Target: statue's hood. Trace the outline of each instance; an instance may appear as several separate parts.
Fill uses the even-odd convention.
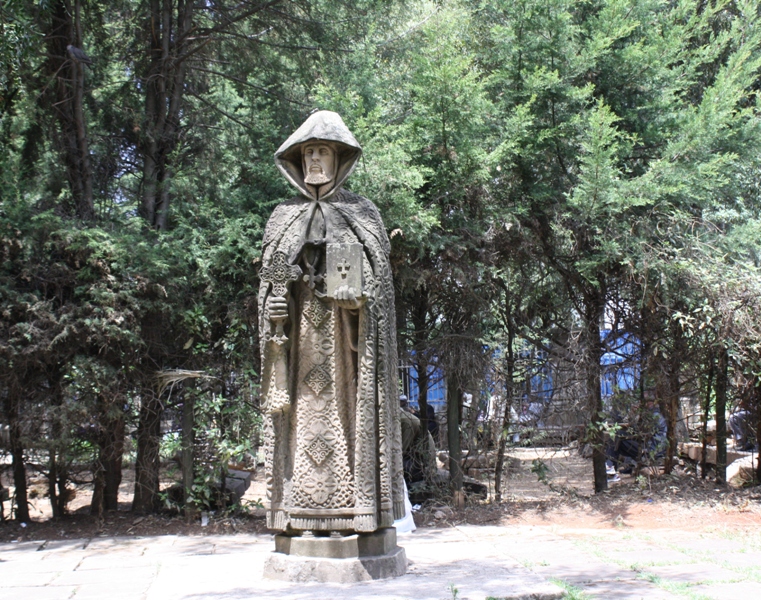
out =
[[[331,111],[319,111],[312,114],[280,147],[275,154],[275,163],[284,176],[303,194],[307,197],[316,199],[312,191],[313,187],[305,185],[304,178],[302,156],[302,147],[305,143],[319,140],[337,143],[336,172],[332,188],[318,199],[322,200],[328,198],[336,192],[355,168],[362,151],[360,146],[339,115]]]

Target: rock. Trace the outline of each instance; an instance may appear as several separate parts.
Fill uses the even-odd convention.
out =
[[[690,442],[688,443],[679,443],[679,454],[687,456],[691,461],[700,462],[702,457],[702,444]],[[748,453],[727,449],[727,464],[730,465],[738,459],[749,456]],[[717,450],[715,446],[708,445],[706,448],[706,462],[710,464],[716,464],[716,460]]]
[[[716,441],[716,420],[709,420],[706,425],[706,429],[705,436],[709,445],[715,445]]]
[[[240,502],[246,492],[250,486],[252,477],[252,473],[249,471],[229,469],[225,482],[226,489],[230,496],[230,501],[233,503]]]
[[[451,517],[454,515],[454,510],[449,506],[443,505],[445,506],[438,506],[433,508],[434,512],[433,517],[438,520],[439,520]]]
[[[726,477],[728,483],[734,487],[741,487],[747,483],[755,480],[755,472],[758,466],[758,455],[752,455],[737,459],[727,466]]]

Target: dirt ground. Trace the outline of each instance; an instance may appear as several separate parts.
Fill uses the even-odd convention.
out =
[[[593,494],[591,460],[582,458],[576,450],[565,448],[527,448],[511,450],[502,503],[470,500],[463,509],[454,509],[441,502],[432,501],[416,509],[413,516],[420,527],[450,527],[462,524],[561,526],[565,528],[596,529],[628,527],[642,529],[673,528],[696,531],[743,528],[761,523],[761,487],[736,489],[695,476],[694,465],[682,462],[672,475],[642,474],[638,477],[624,475],[603,494]],[[87,486],[78,486],[69,507],[70,514],[59,520],[52,520],[43,480],[32,481],[32,522],[24,526],[14,522],[0,523],[0,543],[14,541],[121,536],[234,534],[266,531],[262,510],[255,505],[264,497],[263,477],[260,469],[244,499],[245,511],[228,514],[220,512],[208,514],[208,524],[202,525],[200,517],[188,523],[183,516],[169,513],[149,516],[137,516],[129,512],[134,484],[134,471],[126,468],[120,491],[120,510],[106,514],[102,520],[89,514],[90,491]],[[546,467],[546,476],[542,482],[532,469],[539,461]],[[168,471],[162,487],[170,485],[175,475]],[[484,476],[492,493],[494,483]],[[8,485],[8,473],[3,473],[3,482]]]

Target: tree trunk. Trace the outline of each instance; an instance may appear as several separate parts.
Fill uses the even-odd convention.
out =
[[[758,452],[756,454],[757,467],[756,474],[756,482],[757,484],[761,483],[761,379],[756,376],[755,387],[755,403],[756,427],[756,447]]]
[[[190,522],[194,519],[196,511],[192,503],[192,488],[194,481],[194,455],[193,451],[194,443],[194,397],[193,392],[186,390],[183,403],[182,422],[182,474],[184,494],[184,508],[186,521]]]
[[[449,376],[447,383],[447,429],[449,460],[450,482],[456,506],[463,506],[463,476],[461,464],[462,454],[461,448],[460,415],[460,400],[462,393],[459,379],[455,376]]]
[[[667,361],[667,368],[666,395],[664,403],[666,409],[667,429],[667,453],[664,463],[664,473],[670,474],[674,466],[674,458],[678,456],[677,426],[678,422],[680,390],[680,369],[683,358],[682,354],[684,346],[681,327],[673,319],[670,327],[673,346]]]
[[[75,0],[72,11],[65,0],[56,0],[51,13],[51,25],[46,36],[46,43],[48,56],[47,71],[50,78],[55,80],[55,94],[43,94],[48,100],[49,109],[58,121],[60,129],[60,148],[70,187],[76,215],[83,220],[91,220],[94,216],[92,170],[87,133],[87,125],[84,110],[84,88],[85,66],[68,55],[67,46],[70,44],[78,48],[82,48],[81,1]]]
[[[132,509],[135,513],[144,514],[156,512],[160,506],[159,491],[160,458],[159,453],[161,434],[161,416],[163,412],[163,407],[159,399],[152,390],[146,390],[142,400],[139,419],[138,429],[135,491]]]
[[[513,391],[515,364],[513,344],[514,342],[514,330],[512,326],[512,319],[508,317],[507,330],[508,335],[507,348],[505,383],[505,405],[500,432],[498,449],[495,467],[495,501],[499,504],[502,500],[502,493],[501,495],[503,469],[511,422],[510,422],[513,403]]]
[[[26,473],[23,452],[23,447],[18,439],[14,440],[15,435],[11,431],[11,442],[12,464],[13,475],[15,490],[16,512],[16,520],[27,524],[30,520],[28,501]]]
[[[67,505],[71,497],[70,491],[67,489],[68,477],[68,468],[59,464],[58,467],[58,477],[57,481],[59,514],[65,515],[67,511]]]
[[[413,307],[412,318],[414,333],[414,342],[415,354],[414,363],[416,370],[419,395],[418,402],[420,415],[419,417],[421,430],[428,431],[428,390],[429,384],[428,365],[426,349],[427,338],[428,294],[427,289],[424,285],[419,288]]]
[[[104,469],[104,506],[107,511],[118,511],[118,495],[122,477],[122,465],[124,449],[125,420],[120,411],[107,420],[105,428],[106,443],[102,453],[102,458]],[[111,407],[116,412],[120,407]]]
[[[104,511],[118,511],[118,492],[122,477],[122,462],[123,458],[125,422],[121,409],[113,400],[109,401],[102,395],[98,398],[99,421],[100,427],[98,437],[99,454],[94,469],[94,487],[90,510],[91,514],[102,515]]]
[[[30,519],[28,504],[26,473],[24,458],[24,450],[21,438],[21,429],[18,391],[13,386],[8,391],[4,403],[4,408],[9,427],[10,445],[16,506],[16,521],[24,523],[28,523]]]
[[[98,516],[102,520],[105,509],[104,495],[105,489],[105,483],[104,470],[102,458],[102,450],[99,449],[97,457],[92,469],[93,473],[93,489],[90,506],[90,514]]]
[[[56,450],[54,449],[49,449],[48,491],[53,519],[56,520],[63,516],[56,487],[58,480],[58,474]]]
[[[74,128],[76,132],[77,146],[77,154],[76,158],[79,176],[81,180],[81,195],[77,202],[77,214],[79,218],[86,220],[93,220],[94,214],[92,172],[87,134],[87,125],[83,107],[84,97],[84,85],[85,65],[72,60],[74,66],[73,73],[75,82],[73,104]],[[74,44],[81,49],[83,41],[81,19],[81,0],[75,0],[75,39]]]
[[[703,406],[702,421],[702,432],[701,441],[702,447],[700,467],[701,465],[701,478],[704,479],[707,477],[707,443],[708,439],[707,432],[707,426],[710,409],[710,402],[713,385],[715,366],[714,352],[710,352],[708,357],[709,363],[709,370],[707,375],[706,388]]]
[[[716,442],[717,446],[716,459],[716,480],[719,482],[726,482],[727,450],[726,406],[727,402],[728,376],[728,367],[729,359],[726,347],[720,347],[717,365],[716,384],[715,389],[716,405],[715,409],[716,429]]]
[[[149,61],[148,72],[143,79],[145,92],[145,122],[143,136],[139,145],[143,157],[142,214],[151,227],[161,230],[166,229],[169,215],[171,178],[169,163],[170,156],[177,145],[181,111],[184,97],[184,85],[186,69],[184,52],[192,22],[194,3],[188,0],[178,0],[176,25],[174,21],[173,1],[169,0],[150,0],[150,16],[146,24],[147,50]]]
[[[587,301],[587,312],[585,316],[585,323],[584,358],[585,379],[586,391],[591,418],[590,425],[592,436],[592,456],[595,492],[599,493],[608,489],[607,480],[605,446],[605,438],[603,429],[604,411],[601,388],[601,360],[600,323],[603,316],[604,306],[604,296],[596,295]]]
[[[64,402],[61,386],[63,374],[60,368],[56,365],[49,379],[50,387],[53,392],[51,400],[54,408],[51,429],[49,457],[48,489],[53,518],[57,519],[65,515],[67,502],[66,485],[68,474],[66,467],[66,444],[62,439],[61,408]]]

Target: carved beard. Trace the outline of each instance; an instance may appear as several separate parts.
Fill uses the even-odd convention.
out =
[[[304,180],[306,184],[318,186],[328,183],[332,180],[332,177],[328,177],[321,169],[318,171],[309,171],[306,176]]]

